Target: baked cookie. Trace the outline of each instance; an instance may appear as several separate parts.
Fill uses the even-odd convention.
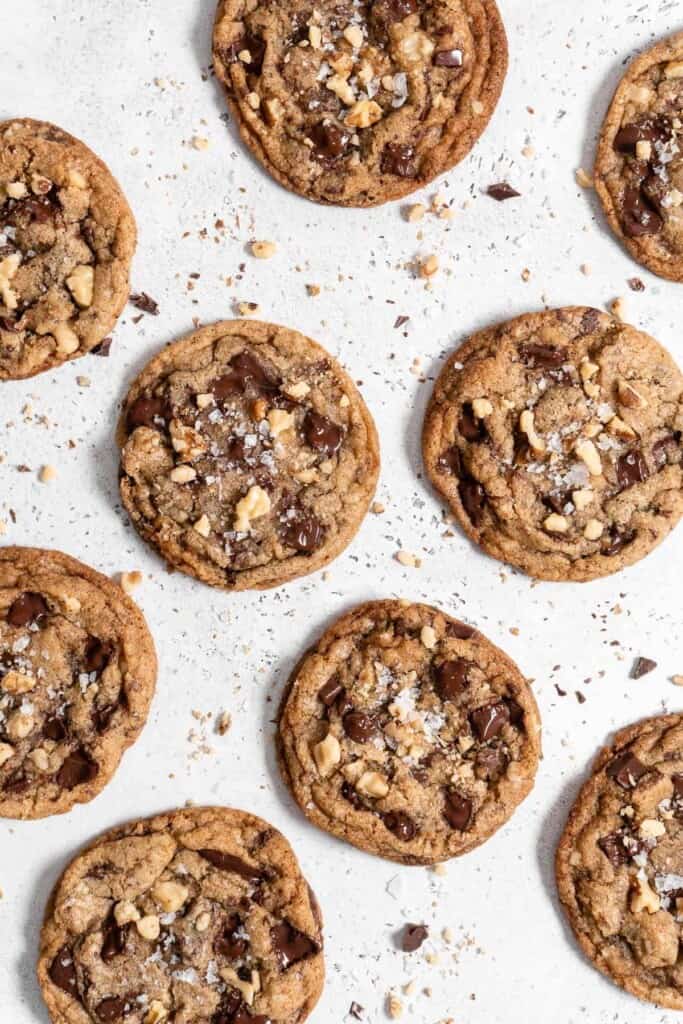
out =
[[[600,752],[592,773],[575,802],[557,852],[556,867],[559,896],[580,946],[596,967],[628,992],[663,1007],[683,1010],[683,955],[678,951],[683,929],[683,716],[674,714],[641,721],[618,733],[612,745]]]
[[[76,560],[58,552],[30,548],[0,547],[0,816],[27,819],[62,813],[96,796],[111,779],[125,750],[136,740],[146,720],[156,681],[156,656],[153,642],[141,612],[116,584]]]
[[[507,69],[507,40],[495,0],[324,0],[318,3],[284,0],[274,5],[260,0],[220,0],[214,30],[213,53],[215,73],[226,86],[230,107],[245,142],[259,161],[285,187],[315,201],[350,206],[370,206],[407,195],[454,166],[467,155],[487,125],[498,101]]]
[[[612,573],[645,557],[670,531],[683,513],[683,377],[668,352],[649,336],[594,309],[576,307],[525,315],[472,336],[450,357],[437,380],[424,425],[423,449],[426,468],[432,483],[449,504],[465,533],[488,553],[540,579],[586,581]]]
[[[299,1024],[307,1018],[321,994],[324,976],[320,911],[289,844],[275,828],[249,813],[217,807],[181,810],[121,826],[94,841],[67,867],[50,900],[42,932],[38,976],[53,1024],[181,1024]]]
[[[540,719],[532,692],[515,664],[480,633],[430,606],[395,599],[365,603],[339,619],[304,657],[293,674],[279,714],[278,743],[282,774],[301,809],[312,823],[366,851],[404,864],[431,864],[465,853],[482,843],[504,824],[532,788],[540,752]]]
[[[271,587],[313,571],[328,563],[348,545],[359,527],[375,489],[379,468],[378,440],[372,418],[351,379],[323,348],[294,330],[254,321],[226,321],[198,330],[157,354],[134,382],[125,401],[119,432],[122,460],[121,495],[137,531],[176,568],[214,586],[235,590]]]
[[[136,224],[121,189],[105,165],[82,142],[51,124],[29,119],[17,119],[0,123],[0,380],[27,378],[90,352],[110,332],[128,297],[129,269],[136,243]]]
[[[677,281],[683,281],[683,32],[659,43],[631,63],[615,94],[602,129],[595,168],[595,186],[611,226],[636,260],[658,275]]]

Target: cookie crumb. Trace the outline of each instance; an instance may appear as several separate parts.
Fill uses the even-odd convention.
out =
[[[48,463],[42,467],[39,473],[39,479],[41,483],[49,483],[56,479],[58,474],[56,468]]]
[[[581,167],[578,167],[575,172],[575,178],[577,183],[581,188],[588,189],[594,188],[594,181],[592,176]]]
[[[417,568],[421,565],[421,560],[411,553],[404,550],[400,550],[395,554],[395,559],[402,565]]]
[[[232,722],[232,717],[230,713],[226,711],[223,711],[216,721],[216,732],[223,737],[230,730]]]
[[[372,503],[370,511],[374,514],[379,515],[385,513],[385,506],[380,502],[376,501]]]
[[[271,241],[258,241],[256,240],[251,242],[251,251],[254,256],[259,259],[270,259],[275,255],[277,248],[276,244]]]
[[[134,570],[129,572],[121,572],[119,576],[119,584],[126,594],[131,594],[142,583],[143,577],[142,573],[138,570]]]
[[[202,151],[208,149],[210,144],[209,140],[207,138],[200,136],[194,136],[191,141],[192,146],[195,150]]]
[[[316,284],[307,284],[306,287],[307,294],[312,297],[318,296],[321,291],[321,287]]]

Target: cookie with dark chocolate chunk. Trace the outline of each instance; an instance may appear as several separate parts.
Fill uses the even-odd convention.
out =
[[[137,738],[146,720],[156,681],[156,658],[154,645],[143,616],[118,585],[74,559],[60,553],[29,548],[0,547],[0,816],[15,818],[38,818],[63,812],[98,795],[113,775],[124,752]]]
[[[640,560],[668,535],[683,514],[683,376],[668,352],[651,337],[595,309],[572,307],[525,315],[476,334],[452,354],[439,375],[426,415],[423,433],[423,453],[429,479],[449,504],[465,533],[489,554],[540,579],[583,581],[611,574]]]
[[[246,812],[218,807],[183,809],[124,825],[96,839],[72,861],[54,890],[42,929],[38,976],[53,1024],[75,1024],[132,1021],[136,1024],[160,1024],[182,1019],[211,1024],[302,1024],[321,995],[324,977],[322,924],[319,906],[286,839],[268,823]]]
[[[365,603],[345,615],[325,633],[295,669],[281,707],[278,730],[279,759],[283,776],[304,814],[317,826],[371,853],[406,864],[431,864],[465,853],[483,842],[505,823],[532,788],[540,752],[540,719],[532,691],[512,660],[478,632],[430,606],[392,600]]]
[[[234,590],[272,587],[316,570],[337,556],[351,542],[367,511],[379,473],[378,439],[370,413],[349,376],[321,346],[293,330],[255,321],[223,321],[197,331],[167,348],[153,359],[134,382],[125,400],[119,430],[122,499],[137,530],[172,566],[214,586]]]
[[[356,4],[326,0],[308,7],[295,0],[273,4],[240,0],[219,0],[213,36],[213,58],[216,74],[226,87],[230,107],[245,143],[270,174],[287,188],[315,201],[346,206],[370,206],[407,195],[454,166],[468,154],[488,123],[499,99],[507,68],[507,38],[495,0],[368,0]]]

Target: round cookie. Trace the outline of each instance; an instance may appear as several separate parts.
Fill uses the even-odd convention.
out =
[[[372,418],[351,379],[322,347],[292,329],[253,321],[224,321],[197,331],[159,353],[135,380],[124,403],[119,432],[122,459],[121,496],[137,530],[173,566],[209,584],[231,590],[272,587],[320,568],[340,553],[352,539],[366,513],[379,473],[378,441]]]
[[[610,746],[602,750],[573,807],[557,852],[556,869],[559,897],[579,944],[592,963],[621,987],[640,998],[671,1009],[683,1010],[683,960],[678,947],[682,937],[683,847],[683,715],[671,714],[641,721],[619,732]]]
[[[371,0],[361,3],[326,1],[310,5],[292,0],[273,5],[259,0],[220,0],[214,28],[213,55],[215,73],[226,87],[230,107],[244,141],[270,174],[287,188],[315,201],[346,206],[369,206],[396,199],[417,190],[464,159],[483,132],[498,102],[507,68],[507,40],[495,0]]]
[[[129,289],[129,270],[136,243],[136,224],[123,192],[107,168],[83,143],[52,124],[28,119],[17,119],[0,123],[0,380],[27,378],[92,351],[112,329],[126,301]]]
[[[611,226],[637,261],[658,275],[676,281],[683,281],[683,31],[659,43],[632,62],[616,91],[602,129],[595,166],[595,186]]]
[[[532,788],[540,753],[540,719],[532,691],[514,663],[480,633],[432,607],[398,600],[364,603],[338,620],[303,658],[292,675],[279,717],[278,744],[282,775],[306,817],[317,826],[366,851],[404,864],[431,864],[465,853],[482,843],[506,822]]]
[[[651,337],[596,310],[578,307],[527,314],[474,335],[452,354],[438,378],[424,423],[423,448],[426,470],[434,486],[447,501],[465,533],[491,555],[543,580],[586,581],[612,573],[645,557],[670,531],[683,513],[683,378],[669,353]]]
[[[94,841],[70,863],[52,894],[42,930],[38,977],[53,1024],[161,1024],[173,1021],[202,1024],[299,1024],[307,1018],[321,994],[324,977],[322,922],[316,899],[304,879],[292,849],[282,835],[266,822],[246,812],[218,807],[180,810],[118,827]]]
[[[156,656],[153,642],[141,612],[116,584],[76,560],[58,552],[30,548],[0,547],[0,816],[27,819],[62,813],[96,796],[111,779],[125,750],[135,741],[145,723],[156,682]]]

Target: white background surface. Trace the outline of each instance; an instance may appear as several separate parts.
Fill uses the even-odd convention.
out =
[[[424,405],[445,353],[476,327],[547,304],[602,304],[626,294],[629,320],[656,335],[683,363],[683,287],[658,280],[632,263],[606,229],[593,195],[575,186],[574,168],[591,165],[596,130],[626,59],[662,34],[683,27],[683,14],[674,0],[500,0],[510,39],[511,67],[501,103],[476,151],[438,184],[457,213],[452,223],[427,218],[422,242],[395,203],[373,211],[322,209],[280,189],[253,163],[222,119],[224,104],[215,82],[201,80],[208,64],[213,0],[0,0],[0,117],[28,115],[54,121],[85,140],[110,165],[129,197],[141,230],[132,283],[158,300],[161,314],[134,325],[130,306],[119,324],[109,360],[89,357],[30,381],[0,387],[0,519],[8,520],[7,542],[59,547],[109,573],[141,568],[146,580],[136,593],[159,646],[159,686],[148,726],[107,789],[94,802],[55,820],[0,824],[0,1022],[23,1024],[47,1021],[33,975],[40,919],[51,885],[81,843],[107,826],[191,801],[233,804],[266,816],[291,839],[326,914],[327,990],[310,1021],[341,1023],[353,998],[380,1024],[387,990],[415,979],[415,996],[404,998],[409,1024],[559,1024],[672,1021],[676,1018],[621,993],[584,962],[563,924],[553,891],[552,856],[566,811],[598,746],[618,725],[683,703],[669,676],[683,671],[681,616],[683,527],[646,561],[617,577],[587,585],[535,584],[478,553],[460,534],[444,539],[440,505],[420,477],[419,436]],[[119,505],[113,425],[127,383],[157,349],[201,321],[230,316],[234,300],[259,301],[263,317],[304,330],[337,354],[358,380],[379,427],[384,464],[378,493],[387,513],[368,517],[355,541],[324,578],[321,573],[266,594],[223,595],[166,570],[129,527]],[[271,720],[278,695],[299,653],[340,613],[359,600],[390,595],[428,600],[478,625],[532,676],[544,721],[545,756],[534,792],[508,825],[481,849],[449,864],[445,877],[373,859],[318,832],[298,814],[275,773]],[[233,729],[223,738],[207,730],[208,755],[188,740],[193,711],[233,714]],[[397,951],[392,937],[405,921],[427,921],[433,940],[410,958]],[[437,251],[442,267],[431,292],[406,269],[408,260]],[[481,194],[481,189],[506,178],[524,197],[501,205]],[[279,253],[268,263],[251,259],[245,246],[252,237],[277,241]],[[633,656],[643,654],[659,661],[657,670],[638,682],[627,679]],[[422,569],[403,568],[392,557],[402,547],[421,556]],[[59,470],[52,485],[39,484],[36,471],[47,462]],[[391,328],[397,314],[409,315],[408,337]],[[223,280],[245,262],[244,278],[231,289]],[[633,295],[625,282],[636,273],[648,289]],[[457,943],[448,948],[439,937],[443,926],[453,929]],[[219,216],[228,228],[217,243],[211,226]],[[188,144],[195,134],[211,140],[201,153]],[[323,287],[317,298],[307,297],[306,282]],[[423,960],[429,949],[440,953],[436,967]],[[202,275],[191,292],[186,287],[190,272]],[[427,380],[409,372],[416,358]]]

